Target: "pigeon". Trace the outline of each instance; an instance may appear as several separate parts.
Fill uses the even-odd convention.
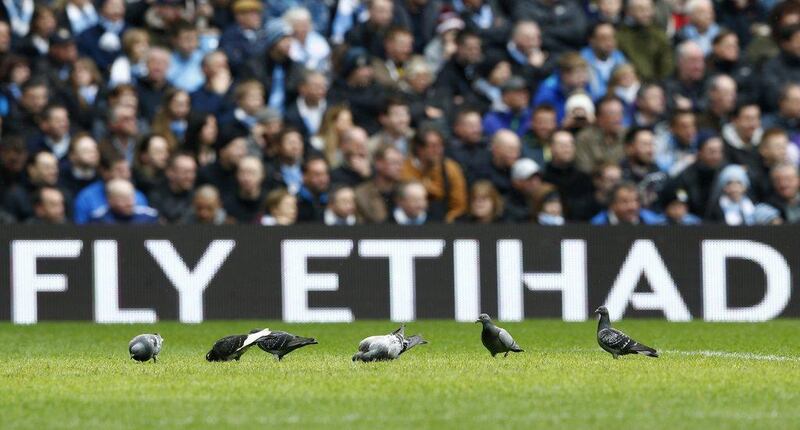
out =
[[[207,361],[227,361],[234,360],[239,361],[241,356],[251,347],[271,333],[269,329],[253,329],[249,334],[241,335],[235,335],[224,337],[215,342],[211,350],[206,355]]]
[[[403,353],[420,344],[427,344],[428,342],[423,339],[421,335],[414,335],[410,337],[405,337],[404,331],[405,325],[400,325],[402,326],[388,335],[378,336],[371,336],[364,339],[359,344],[358,351],[352,357],[352,361],[359,360],[365,362],[391,360],[398,358]]]
[[[610,353],[616,360],[620,355],[637,354],[644,355],[655,358],[659,356],[656,350],[645,345],[639,343],[620,331],[611,327],[608,310],[604,305],[596,309],[595,313],[599,315],[599,321],[597,331],[597,340],[602,349]]]
[[[273,354],[279,362],[284,356],[301,347],[319,343],[313,338],[307,338],[294,335],[286,332],[278,331],[274,331],[266,336],[259,339],[256,343],[259,348],[268,353]]]
[[[482,342],[493,358],[497,354],[504,353],[504,358],[508,356],[509,352],[524,352],[505,329],[496,326],[492,321],[488,314],[482,313],[476,323],[482,323],[483,327],[481,335]]]
[[[157,362],[157,357],[161,350],[163,343],[163,338],[157,333],[153,334],[142,334],[134,337],[129,344],[129,351],[131,359],[141,362],[145,362],[152,359],[154,363]]]

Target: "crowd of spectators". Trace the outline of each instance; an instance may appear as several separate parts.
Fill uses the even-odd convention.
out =
[[[0,0],[0,223],[149,224],[237,224],[286,225],[303,222],[343,225],[366,223],[495,223],[690,224],[765,225],[800,222],[800,0],[96,0]]]

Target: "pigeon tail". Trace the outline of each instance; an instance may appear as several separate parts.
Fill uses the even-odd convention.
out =
[[[638,354],[643,355],[650,357],[656,358],[660,357],[656,350],[647,346],[642,344],[637,343],[631,347],[630,350]]]
[[[290,348],[306,346],[306,345],[319,344],[315,338],[307,338],[298,336],[289,341],[287,346]]]

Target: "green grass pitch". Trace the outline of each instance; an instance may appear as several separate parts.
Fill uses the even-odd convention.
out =
[[[387,321],[369,321],[346,324],[284,324],[271,321],[210,322],[194,326],[163,322],[154,326],[97,325],[85,323],[44,323],[32,326],[0,325],[0,429],[344,428],[463,429],[474,428],[530,428],[763,429],[800,429],[800,321],[782,320],[759,324],[667,323],[662,321],[626,320],[614,324],[634,338],[660,350],[661,359],[629,355],[615,361],[595,343],[595,322],[575,323],[547,320],[503,324],[527,352],[493,360],[480,343],[480,325],[440,321],[421,321],[408,324],[407,334],[422,333],[429,341],[392,362],[354,363],[349,360],[360,340],[368,335],[388,333],[398,325]],[[254,347],[239,362],[207,363],[203,357],[216,338],[257,327],[270,327],[317,338],[320,343],[295,351],[279,362]],[[127,343],[136,333],[159,331],[166,340],[159,362],[140,364],[128,359]]]

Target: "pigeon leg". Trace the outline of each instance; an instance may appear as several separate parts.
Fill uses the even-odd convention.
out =
[[[508,356],[509,352],[507,352],[509,351],[505,352],[504,357],[505,358]]]
[[[616,354],[612,354],[614,359],[618,359],[620,357]]]
[[[153,363],[156,363],[157,361],[157,360],[156,356],[153,356]]]

